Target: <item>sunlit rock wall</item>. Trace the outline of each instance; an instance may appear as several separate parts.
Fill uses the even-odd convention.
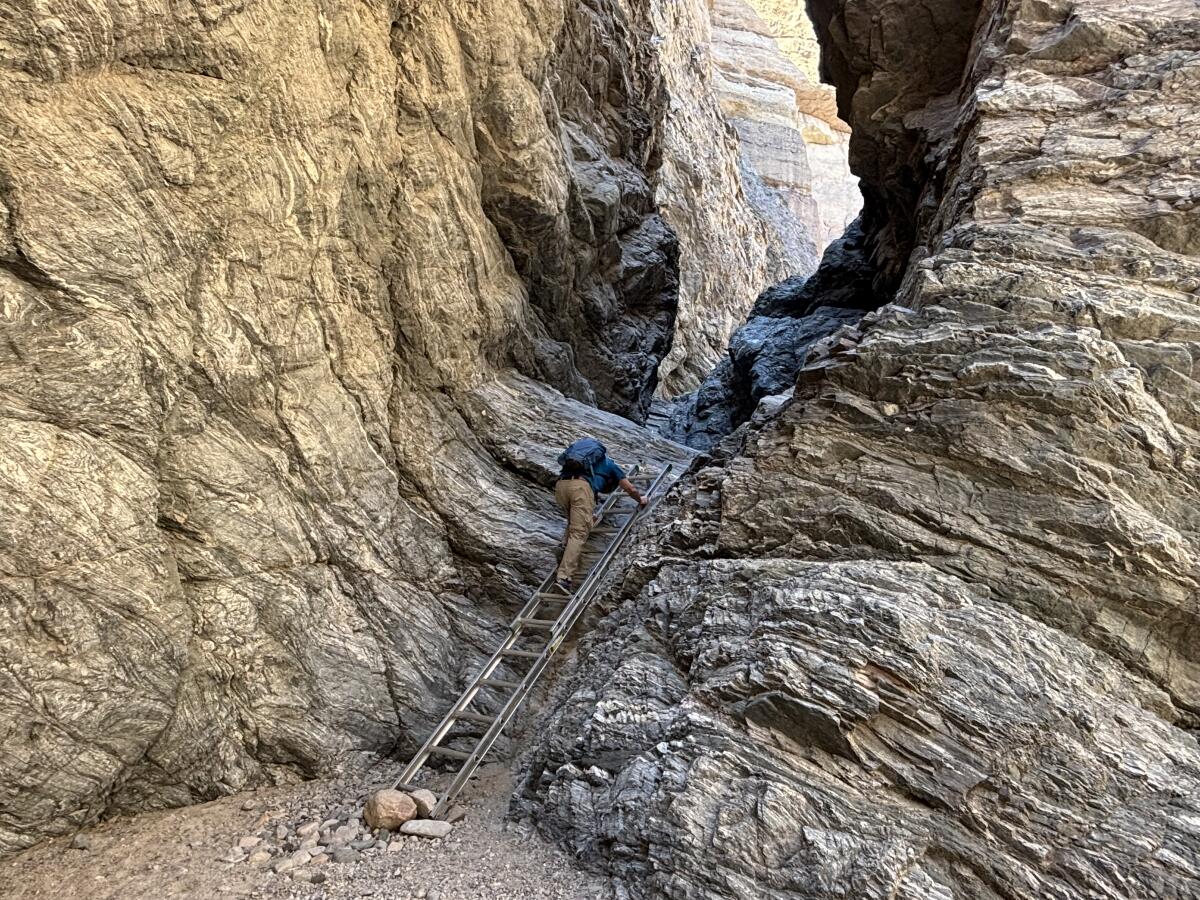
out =
[[[0,851],[68,830],[107,812],[189,802],[267,781],[323,772],[419,741],[554,550],[561,522],[545,487],[558,447],[581,431],[597,432],[626,461],[652,440],[623,421],[544,387],[636,417],[645,412],[672,335],[679,290],[678,242],[656,204],[666,98],[649,1],[479,0],[284,3],[280,0],[51,0],[0,7],[0,703]]]
[[[659,0],[653,4],[655,39],[662,61],[668,107],[663,119],[663,158],[658,183],[658,200],[665,218],[679,239],[679,298],[673,347],[660,367],[660,392],[667,397],[693,389],[724,356],[730,337],[763,287],[790,274],[785,245],[752,201],[758,185],[744,177],[739,140],[726,121],[716,97],[711,25],[705,0]]]
[[[818,45],[802,3],[784,3],[777,0],[710,0],[721,107],[740,138],[744,167],[753,186],[751,199],[785,247],[788,274],[811,274],[823,249],[842,234],[862,206],[856,179],[850,172],[847,159],[850,129],[839,117],[832,88],[819,82],[812,64]]]

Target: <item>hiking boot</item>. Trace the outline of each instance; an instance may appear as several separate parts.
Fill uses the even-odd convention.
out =
[[[556,586],[565,593],[569,595],[573,593],[573,584],[571,580],[567,579],[557,579],[555,582]]]

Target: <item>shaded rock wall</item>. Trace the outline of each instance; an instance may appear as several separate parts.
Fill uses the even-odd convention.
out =
[[[521,803],[583,856],[617,874],[625,896],[991,898],[1198,897],[1198,677],[1197,360],[1196,243],[1191,225],[1200,18],[1192,2],[924,3],[921,16],[886,0],[812,0],[842,110],[854,128],[852,163],[865,182],[865,238],[882,288],[899,288],[896,304],[866,316],[856,343],[828,347],[800,372],[793,400],[760,409],[758,419],[724,443],[678,509],[664,514],[661,540],[630,568],[527,763]]]
[[[283,3],[276,0],[205,0],[188,4],[58,1],[5,7],[0,32],[0,547],[0,851],[68,830],[106,812],[193,801],[268,780],[321,772],[389,748],[403,754],[436,718],[509,607],[549,560],[561,522],[543,487],[558,446],[580,431],[597,431],[626,461],[650,439],[632,426],[513,373],[519,369],[573,396],[636,416],[647,406],[676,311],[678,246],[655,205],[665,99],[649,4],[640,0]]]

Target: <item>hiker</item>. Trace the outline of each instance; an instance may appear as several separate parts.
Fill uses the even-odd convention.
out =
[[[566,546],[556,574],[556,583],[564,592],[571,593],[583,548],[596,521],[594,516],[597,495],[610,492],[619,486],[644,509],[648,502],[628,479],[625,472],[608,457],[605,446],[593,438],[584,438],[574,443],[561,454],[558,460],[562,468],[555,490],[556,501],[567,515]]]

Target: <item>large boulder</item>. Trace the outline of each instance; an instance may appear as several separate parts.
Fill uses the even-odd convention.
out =
[[[399,830],[400,826],[416,818],[418,814],[418,803],[406,793],[392,789],[383,789],[375,792],[370,796],[364,808],[364,820],[373,829],[385,829],[393,832]]]

